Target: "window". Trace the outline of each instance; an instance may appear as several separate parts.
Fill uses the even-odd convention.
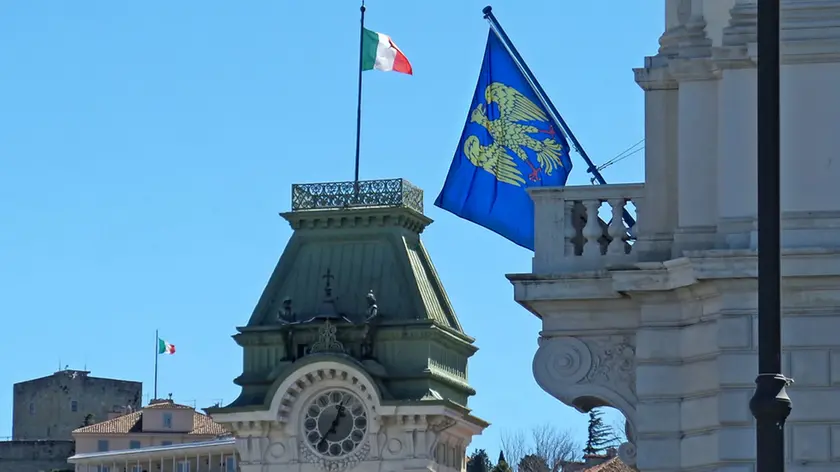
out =
[[[142,465],[133,465],[130,470],[132,472],[145,472],[145,470]]]
[[[29,406],[29,414],[32,415],[35,413],[35,407],[34,403],[30,403]]]
[[[130,449],[138,449],[142,446],[141,445],[140,441],[136,440],[131,440],[130,443]]]
[[[172,445],[172,441],[162,441],[161,444],[163,446],[168,446]]]
[[[190,472],[190,462],[188,461],[182,461],[177,464],[176,472]]]
[[[163,415],[163,422],[164,428],[172,429],[172,413],[170,412],[164,412]]]
[[[109,472],[110,469],[109,466],[108,466],[101,465],[97,466],[96,472]]]
[[[107,452],[109,449],[109,441],[107,440],[98,440],[97,447],[98,452]]]
[[[235,457],[231,456],[226,458],[225,464],[225,468],[226,472],[235,472],[236,470],[236,464]]]
[[[70,402],[71,411],[73,412],[77,412],[78,410],[78,402],[74,400]]]

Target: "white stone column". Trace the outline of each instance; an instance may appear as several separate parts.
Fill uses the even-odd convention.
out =
[[[669,60],[669,71],[672,77],[679,82],[678,139],[678,228],[675,235],[674,256],[680,256],[684,250],[714,248],[717,217],[717,173],[715,157],[718,153],[718,87],[719,71],[711,59],[711,40],[706,33],[706,23],[703,13],[704,2],[696,0],[690,4],[692,10],[684,12],[685,24],[678,39],[677,56]]]
[[[840,247],[840,193],[837,189],[840,180],[840,134],[837,127],[840,122],[840,57],[840,0],[784,0],[782,4],[781,45],[782,60],[781,95],[782,117],[781,127],[782,179],[782,207],[784,214],[783,244],[787,247]]]
[[[645,92],[645,189],[644,208],[640,217],[645,219],[639,223],[641,229],[637,234],[638,240],[634,249],[638,254],[640,259],[664,260],[670,257],[674,230],[677,225],[677,205],[674,196],[678,194],[677,169],[677,141],[678,99],[677,84],[670,76],[666,67],[650,67],[663,58],[647,58],[647,67],[634,70],[636,81]]]
[[[714,49],[713,58],[715,63],[721,70],[718,99],[717,205],[718,209],[718,246],[724,248],[754,248],[756,243],[755,237],[756,221],[756,157],[757,153],[756,108],[756,74],[755,63],[748,50],[748,45],[755,43],[756,6],[753,0],[737,0],[731,12],[730,26],[723,31],[723,47]]]
[[[679,99],[678,84],[670,74],[668,63],[679,54],[679,44],[685,33],[685,25],[692,7],[692,0],[666,0],[665,16],[666,30],[659,39],[660,47],[657,55],[645,58],[644,68],[634,69],[635,80],[645,92],[645,196],[639,231],[636,235],[638,239],[634,249],[641,260],[659,260],[668,259],[672,253],[673,236],[678,224],[678,206],[675,196],[679,194],[678,169],[678,153]]]

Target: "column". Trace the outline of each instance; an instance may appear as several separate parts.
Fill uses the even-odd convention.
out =
[[[645,92],[645,190],[644,207],[640,212],[638,239],[634,248],[640,260],[665,260],[670,258],[674,231],[677,225],[677,214],[678,208],[674,197],[678,192],[677,169],[677,132],[679,99],[677,85],[662,63],[664,58],[658,56],[646,59],[646,67],[635,69],[635,80]]]
[[[718,246],[722,248],[743,249],[756,247],[755,233],[756,225],[756,158],[757,154],[756,107],[756,76],[755,63],[749,49],[751,43],[754,49],[756,29],[756,6],[753,0],[737,0],[731,12],[730,26],[724,29],[722,42],[723,46],[715,51],[714,60],[721,73],[718,100],[719,123],[718,128],[717,196],[718,214]]]
[[[718,85],[719,71],[711,59],[711,40],[707,35],[702,1],[696,0],[690,4],[690,11],[684,11],[684,27],[679,37],[677,56],[669,61],[669,73],[679,82],[678,139],[678,228],[675,235],[675,256],[681,255],[686,250],[714,248],[717,217],[717,190],[718,118]]]

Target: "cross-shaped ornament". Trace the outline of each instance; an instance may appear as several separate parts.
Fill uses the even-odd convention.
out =
[[[331,280],[335,278],[331,273],[331,270],[328,268],[326,272],[322,277],[326,280],[325,289],[326,296],[329,297],[331,296]]]

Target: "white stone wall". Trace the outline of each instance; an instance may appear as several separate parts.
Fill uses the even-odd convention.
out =
[[[376,386],[364,370],[353,361],[340,356],[328,356],[322,360],[306,363],[279,383],[270,406],[264,410],[212,414],[214,420],[226,426],[235,436],[241,472],[387,472],[420,471],[461,472],[465,469],[466,450],[473,436],[482,432],[486,424],[460,410],[454,410],[443,405],[385,405]],[[305,412],[312,400],[322,393],[337,389],[352,392],[363,402],[367,420],[365,436],[359,447],[347,456],[332,458],[318,454],[308,445],[302,428]]]
[[[757,372],[756,166],[756,0],[666,0],[666,27],[658,56],[646,58],[644,67],[636,70],[636,80],[645,92],[646,180],[643,186],[572,187],[534,191],[537,243],[532,274],[510,275],[517,301],[542,317],[543,328],[534,362],[534,377],[547,393],[584,411],[604,404],[620,409],[630,421],[630,444],[623,446],[623,457],[643,471],[755,472],[755,422],[748,408]],[[783,373],[796,381],[789,391],[794,407],[787,424],[786,447],[788,472],[840,472],[840,190],[840,163],[840,0],[782,0],[782,163],[783,287]],[[626,202],[636,203],[639,226],[633,229],[634,244],[626,254],[598,251],[592,239],[621,234],[612,230],[616,217],[604,233],[586,217],[598,202],[608,202],[615,209]]]

